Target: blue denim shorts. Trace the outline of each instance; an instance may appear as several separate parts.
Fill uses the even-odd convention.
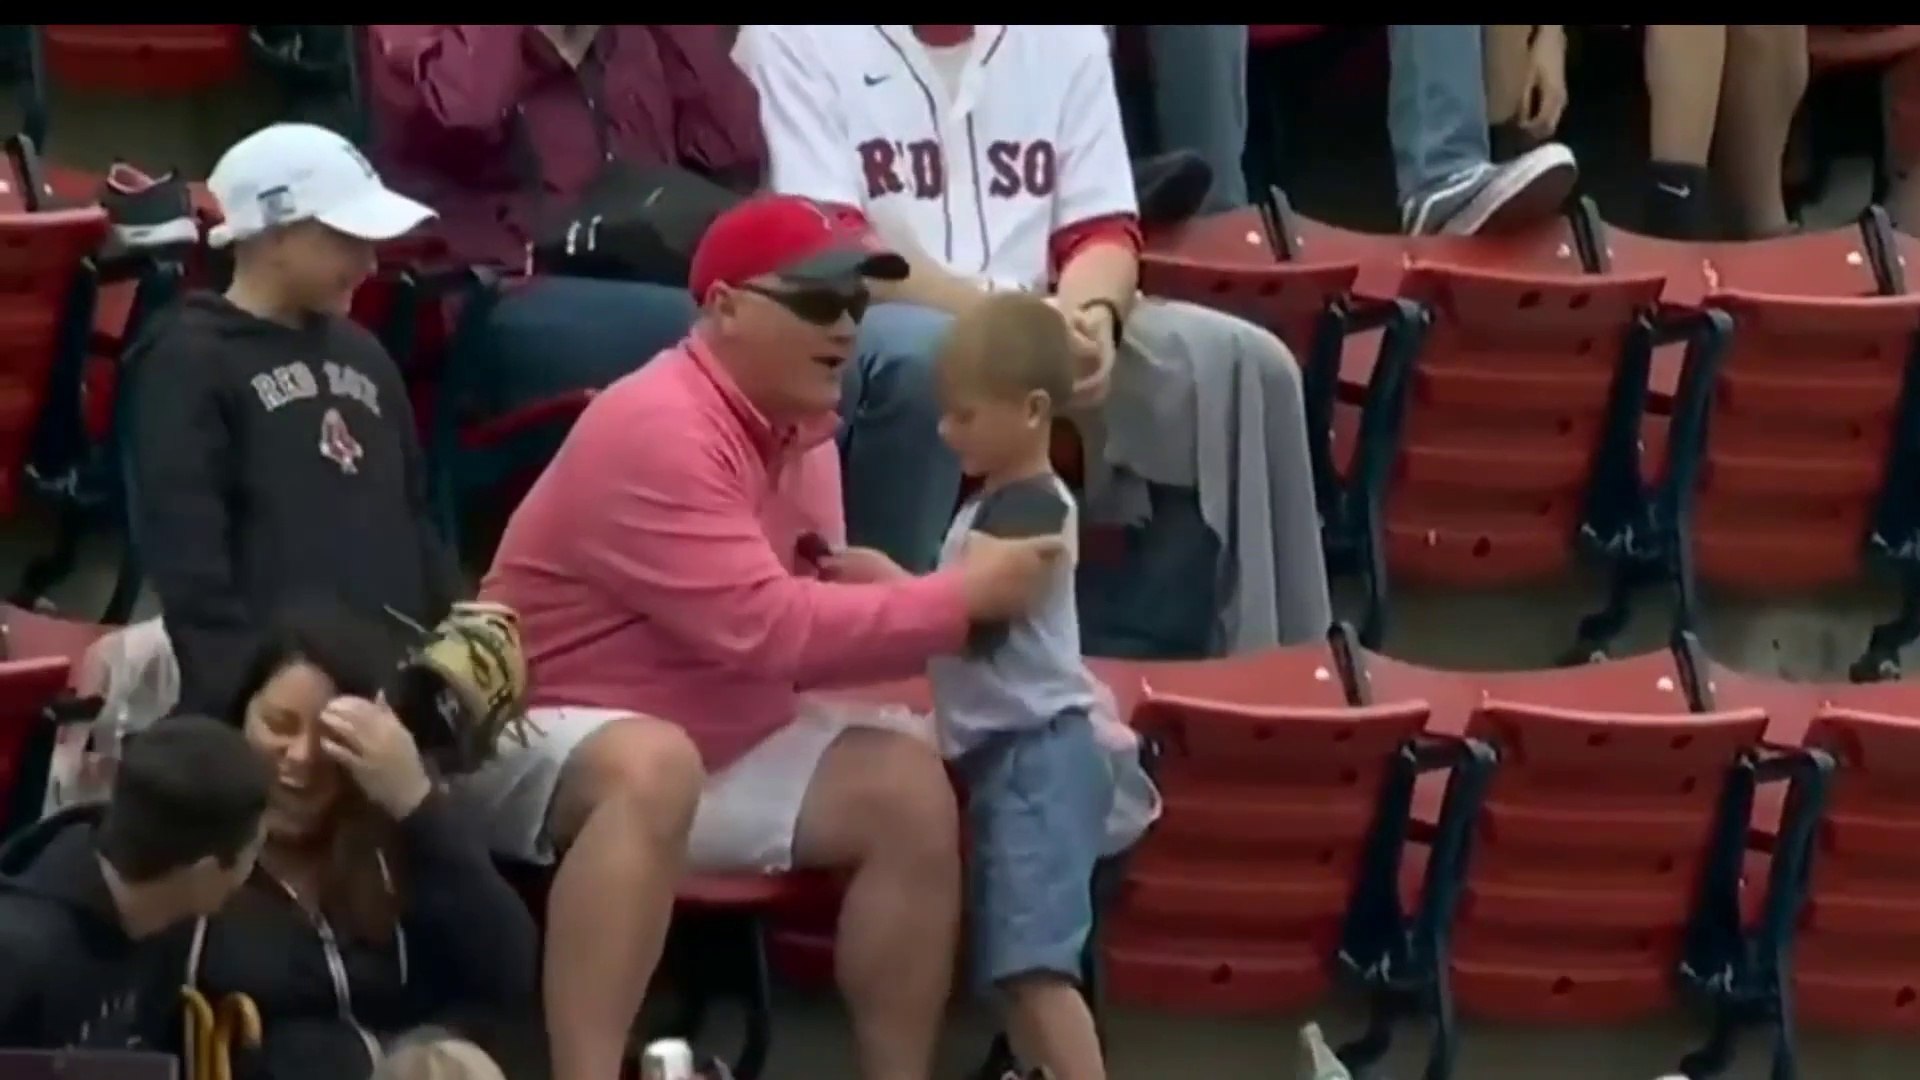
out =
[[[1020,975],[1050,973],[1080,981],[1083,951],[1094,922],[1090,878],[1105,841],[1105,824],[1114,798],[1112,773],[1084,712],[1060,714],[1041,727],[996,734],[958,762],[967,783],[971,855],[968,872],[975,981],[983,992]]]

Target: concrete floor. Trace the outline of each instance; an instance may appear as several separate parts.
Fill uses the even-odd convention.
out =
[[[1397,593],[1391,652],[1423,662],[1475,668],[1545,666],[1569,640],[1574,619],[1599,596],[1593,583],[1572,581],[1526,592],[1460,595]],[[70,164],[101,167],[118,154],[155,169],[174,164],[201,176],[222,147],[273,114],[275,94],[262,86],[257,93],[215,95],[189,101],[127,101],[90,95],[56,93],[51,156]],[[1239,1021],[1171,1017],[1116,1009],[1111,1024],[1113,1075],[1119,1080],[1299,1077],[1293,1032],[1308,1016]],[[1457,1075],[1465,1080],[1648,1080],[1665,1072],[1698,1034],[1678,1018],[1670,1023],[1594,1032],[1531,1032],[1467,1024]],[[1885,597],[1862,591],[1784,607],[1713,596],[1705,635],[1713,653],[1740,667],[1803,678],[1836,678],[1860,646],[1864,626],[1886,606]],[[1363,99],[1312,102],[1314,121],[1298,135],[1305,145],[1333,149],[1295,188],[1300,211],[1346,224],[1381,226],[1387,191],[1383,126],[1368,120],[1380,103]],[[782,1000],[770,1080],[852,1076],[845,1019],[835,1001],[802,994]],[[1822,1080],[1885,1080],[1912,1075],[1916,1044],[1808,1036],[1804,1045],[1802,1075]],[[1580,124],[1590,141],[1574,140],[1590,176],[1599,176],[1603,206],[1619,204],[1614,164],[1634,154],[1605,119],[1613,103],[1605,103]],[[79,617],[97,611],[107,592],[114,550],[106,542],[91,546],[84,574],[54,590],[52,601]],[[989,1027],[974,1011],[960,1010],[947,1034],[941,1076],[960,1077],[978,1061]],[[0,533],[0,581],[9,581],[47,535],[44,523],[29,522]],[[1864,173],[1851,165],[1814,219],[1838,224],[1864,200]],[[1664,615],[1651,603],[1622,649],[1658,645]],[[1409,1034],[1386,1073],[1401,1078],[1419,1076],[1420,1042]],[[1316,1017],[1337,1035],[1356,1030],[1352,1011],[1334,1010]],[[1764,1077],[1764,1046],[1744,1055],[1733,1076]],[[512,1070],[517,1080],[540,1077],[536,1053]],[[0,102],[0,128],[10,129],[10,102]]]

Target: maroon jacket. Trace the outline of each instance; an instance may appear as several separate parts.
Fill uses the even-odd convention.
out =
[[[745,190],[762,179],[766,157],[754,88],[730,60],[721,27],[703,25],[605,25],[576,72],[532,25],[440,25],[371,26],[369,77],[374,116],[375,154],[387,183],[438,210],[437,229],[458,261],[520,267],[539,224],[575,204],[609,159],[639,165],[679,164]]]

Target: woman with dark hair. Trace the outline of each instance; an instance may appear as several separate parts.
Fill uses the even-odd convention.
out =
[[[273,767],[264,846],[255,872],[222,912],[185,930],[185,983],[215,1002],[237,993],[251,996],[263,1018],[264,1044],[251,1056],[237,1050],[239,1075],[288,1080],[364,1080],[377,1066],[385,1040],[428,1021],[441,1023],[532,1007],[535,995],[536,930],[520,898],[496,872],[482,835],[431,778],[405,722],[388,708],[382,690],[401,653],[397,635],[339,606],[291,609],[276,620],[246,668],[227,718]]]

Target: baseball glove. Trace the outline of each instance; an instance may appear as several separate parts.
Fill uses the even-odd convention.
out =
[[[504,735],[525,745],[527,738],[525,707],[527,670],[515,611],[501,604],[460,601],[438,625],[421,633],[420,641],[406,653],[387,695],[389,704],[408,727],[422,754],[446,776],[472,771],[494,756],[497,741]]]

